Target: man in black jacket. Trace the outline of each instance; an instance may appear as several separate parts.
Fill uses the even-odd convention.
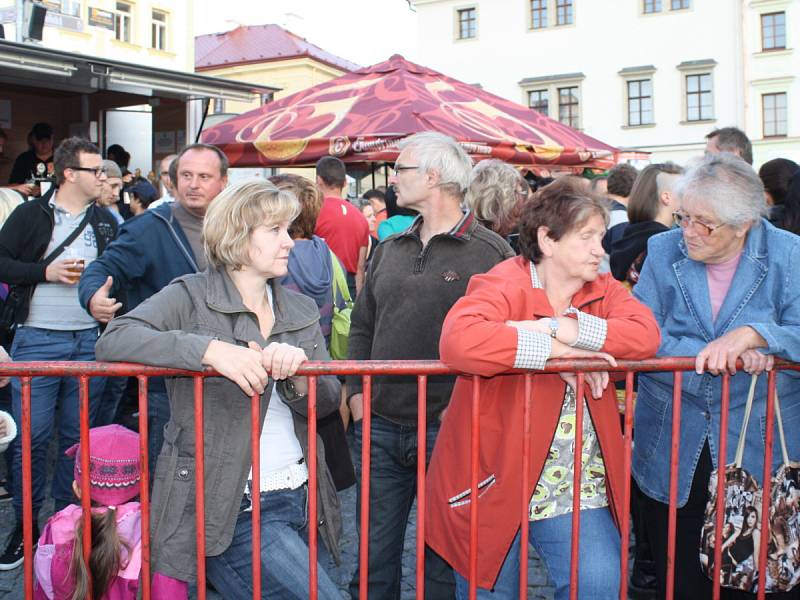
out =
[[[54,161],[58,186],[44,196],[21,205],[11,214],[0,232],[0,281],[10,283],[19,299],[15,316],[18,325],[11,351],[13,361],[91,361],[95,359],[94,347],[99,334],[98,322],[80,306],[76,285],[86,264],[97,258],[116,235],[117,222],[107,210],[96,205],[95,201],[100,195],[105,174],[99,149],[88,141],[74,137],[63,141],[55,152]],[[78,381],[74,378],[36,377],[31,380],[31,447],[34,538],[39,538],[36,526],[37,515],[44,499],[47,447],[57,425],[59,445],[52,492],[56,512],[74,501],[72,489],[74,460],[64,456],[65,450],[79,441],[80,431]],[[12,489],[17,526],[0,561],[0,570],[10,570],[22,564],[22,459],[21,436],[13,444]],[[21,381],[16,378],[12,382],[13,416],[21,431]],[[89,385],[90,418],[94,413],[104,385],[104,379],[93,378]]]

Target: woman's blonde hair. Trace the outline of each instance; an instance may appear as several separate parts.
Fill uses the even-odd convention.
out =
[[[493,159],[488,159],[480,162],[473,168],[465,198],[467,206],[471,209],[480,222],[490,229],[503,235],[509,233],[514,227],[518,218],[517,210],[521,203],[520,199],[526,197],[529,189],[527,183],[519,172],[513,167],[499,160]]]
[[[216,269],[225,265],[237,270],[250,263],[249,252],[250,235],[255,228],[265,223],[292,222],[300,212],[300,205],[295,195],[289,191],[278,189],[274,184],[264,180],[249,180],[225,188],[211,203],[206,213],[203,225],[203,234],[205,253],[209,265]]]

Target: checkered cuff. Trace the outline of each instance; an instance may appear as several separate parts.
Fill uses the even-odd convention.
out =
[[[518,335],[517,350],[514,367],[518,369],[543,369],[551,353],[552,346],[551,339],[547,334],[529,331],[521,328],[517,328]]]
[[[602,318],[582,312],[576,308],[571,308],[566,312],[577,315],[578,325],[578,337],[571,346],[586,350],[599,351],[603,346],[607,336],[607,321]]]

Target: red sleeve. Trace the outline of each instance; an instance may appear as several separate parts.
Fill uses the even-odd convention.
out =
[[[489,377],[514,368],[517,350],[517,330],[504,324],[506,320],[512,319],[516,298],[508,297],[515,294],[503,285],[497,276],[483,274],[472,276],[465,295],[456,302],[445,319],[440,340],[440,357],[445,364],[460,371]]]

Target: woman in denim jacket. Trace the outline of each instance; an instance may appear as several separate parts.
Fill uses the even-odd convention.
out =
[[[800,359],[800,237],[778,229],[763,218],[767,210],[762,183],[749,165],[730,154],[709,156],[684,175],[677,185],[680,207],[674,217],[680,228],[652,237],[648,244],[648,259],[633,294],[651,308],[663,332],[658,356],[696,356],[695,372],[683,373],[678,474],[677,540],[675,566],[675,599],[711,598],[711,582],[700,569],[699,545],[710,473],[720,462],[733,463],[751,375],[772,368],[773,356],[795,361]],[[655,556],[662,595],[666,585],[666,560],[672,414],[673,374],[669,372],[640,375],[635,420],[636,441],[633,459],[633,474],[648,502],[648,535]],[[763,470],[767,376],[759,378],[753,411],[760,424],[747,431],[743,467],[760,480]],[[793,434],[800,425],[800,385],[795,374],[787,372],[777,375],[790,459],[800,458],[800,436]],[[727,457],[719,457],[721,385],[723,372],[731,373]],[[772,471],[782,460],[776,435]],[[736,359],[742,359],[745,373],[735,370]],[[729,594],[744,594],[722,589],[723,599]]]

